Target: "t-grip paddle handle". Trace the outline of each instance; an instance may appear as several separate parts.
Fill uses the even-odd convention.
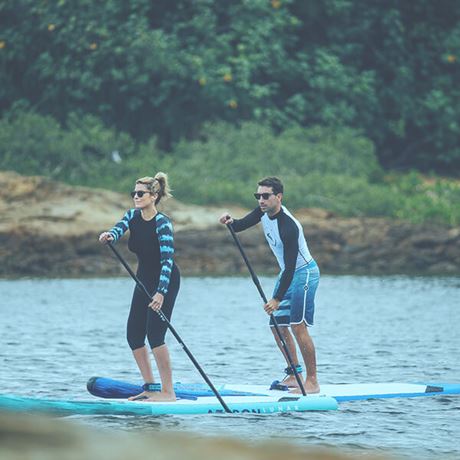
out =
[[[240,252],[251,275],[253,281],[257,288],[259,293],[265,304],[267,303],[267,299],[263,290],[260,284],[259,280],[252,267],[233,228],[231,223],[228,223],[227,226]],[[304,388],[303,384],[298,374],[291,355],[286,343],[282,335],[275,317],[273,314],[270,314],[271,322],[272,320],[276,332],[279,338],[287,358],[290,366],[303,395],[306,396],[306,392]]]

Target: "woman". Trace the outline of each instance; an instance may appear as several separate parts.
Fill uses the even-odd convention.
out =
[[[159,172],[153,177],[144,177],[137,180],[132,195],[135,207],[126,212],[123,218],[110,230],[98,236],[101,243],[117,241],[129,228],[130,232],[128,248],[137,255],[138,261],[137,276],[150,293],[154,293],[151,301],[142,290],[135,287],[127,327],[127,339],[144,381],[142,393],[130,399],[134,400],[143,399],[155,401],[172,401],[176,399],[172,381],[172,373],[168,348],[164,341],[167,328],[166,322],[162,320],[157,312],[161,311],[170,320],[175,301],[180,285],[180,275],[179,270],[173,259],[174,250],[172,225],[168,217],[158,211],[157,206],[163,197],[171,197],[166,174]],[[148,350],[145,344],[146,335],[156,362],[162,383],[160,392],[155,384]]]

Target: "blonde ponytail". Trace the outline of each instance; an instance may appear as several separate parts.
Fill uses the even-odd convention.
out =
[[[141,184],[145,185],[152,194],[157,192],[158,196],[155,202],[156,206],[164,196],[166,199],[172,197],[167,174],[162,172],[158,172],[153,178],[149,176],[140,178],[136,180],[136,184]]]

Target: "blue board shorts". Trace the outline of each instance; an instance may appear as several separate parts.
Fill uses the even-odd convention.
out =
[[[309,326],[314,326],[315,297],[316,291],[319,283],[320,275],[319,267],[313,259],[308,264],[298,268],[294,273],[293,279],[277,310],[273,313],[279,326],[287,326],[304,322]],[[280,273],[273,294],[275,294],[279,285],[280,278],[282,273]],[[274,326],[270,317],[270,327]]]

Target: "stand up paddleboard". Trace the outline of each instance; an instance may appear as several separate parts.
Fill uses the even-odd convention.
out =
[[[340,402],[359,400],[391,398],[401,398],[446,395],[460,395],[460,384],[432,383],[370,383],[368,384],[329,384],[321,385],[321,395],[331,397]],[[91,377],[87,384],[88,391],[95,396],[105,398],[126,398],[137,395],[143,391],[141,386],[102,377]],[[267,385],[225,384],[216,387],[221,396],[260,397],[265,396],[275,397],[294,396],[286,390],[270,389]],[[195,398],[212,396],[211,390],[204,384],[187,384],[175,383],[174,388],[177,396],[181,398]]]
[[[206,384],[175,384],[175,389],[178,400],[174,402],[129,401],[125,399],[142,392],[142,386],[100,377],[93,377],[88,382],[88,389],[90,393],[105,400],[59,400],[0,395],[0,409],[19,412],[40,411],[57,413],[66,415],[79,414],[150,415],[179,414],[203,414],[224,413],[223,406]],[[278,389],[271,390],[263,385],[226,384],[216,387],[232,413],[244,413],[267,414],[283,412],[321,411],[338,409],[338,402],[387,398],[429,397],[444,395],[460,395],[460,384],[432,383],[374,383],[370,384],[338,384],[321,386],[321,394],[302,396]]]
[[[36,411],[57,413],[67,415],[77,414],[143,415],[186,414],[205,414],[224,413],[223,407],[215,396],[202,396],[191,399],[179,399],[174,402],[159,402],[116,400],[86,400],[82,401],[38,399],[4,395],[0,395],[0,409],[22,412]],[[267,414],[282,412],[322,411],[338,409],[337,401],[333,398],[322,396],[301,396],[286,395],[282,396],[231,396],[225,397],[225,401],[232,413],[244,413]]]

